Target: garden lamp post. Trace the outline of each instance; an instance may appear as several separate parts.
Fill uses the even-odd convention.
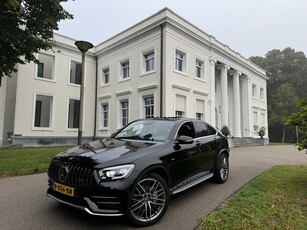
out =
[[[84,88],[85,64],[85,54],[89,49],[93,48],[93,45],[90,43],[86,41],[76,41],[75,44],[77,47],[82,53],[82,61],[81,76],[80,95],[80,103],[79,118],[78,137],[78,145],[80,145],[82,144],[82,140],[83,122],[83,115],[84,97]]]

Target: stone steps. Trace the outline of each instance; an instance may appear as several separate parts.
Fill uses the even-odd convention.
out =
[[[260,139],[262,138],[243,137],[242,138],[232,137],[233,141],[234,147],[249,146],[260,146],[264,145],[268,143],[268,140],[266,138]]]

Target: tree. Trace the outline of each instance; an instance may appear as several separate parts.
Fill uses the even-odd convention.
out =
[[[280,86],[286,83],[292,88],[298,97],[307,97],[307,58],[303,52],[297,52],[293,49],[287,48],[283,50],[274,49],[266,53],[265,57],[250,57],[251,61],[258,65],[267,71],[267,76],[270,78],[267,83],[267,98],[268,110],[270,137],[270,141],[281,141],[283,140],[294,141],[294,139],[290,132],[285,131],[293,128],[285,126],[286,115],[282,112],[292,111],[294,105],[295,105],[294,101],[289,101],[276,91],[281,90]],[[280,105],[278,99],[282,100],[286,99]],[[287,105],[291,106],[288,108],[285,106]],[[282,107],[284,111],[279,110]],[[281,132],[284,135],[280,135]]]
[[[299,146],[298,149],[300,150],[307,149],[307,98],[299,98],[297,102],[297,106],[299,109],[300,110],[296,113],[291,115],[288,119],[287,124],[289,125],[298,126],[300,131],[302,132],[302,137],[299,142],[298,145]]]
[[[286,136],[286,123],[289,116],[293,113],[297,111],[297,109],[294,102],[297,100],[297,96],[294,89],[291,85],[287,83],[282,83],[284,84],[280,85],[276,91],[276,94],[272,95],[272,100],[271,98],[272,104],[268,107],[270,107],[269,122],[272,125],[282,125],[282,133],[281,140],[284,144]]]
[[[0,23],[1,27],[0,32],[0,83],[3,76],[5,75],[10,76],[11,73],[17,71],[15,67],[16,63],[24,64],[31,61],[38,63],[38,61],[35,57],[34,53],[37,53],[41,49],[47,50],[52,48],[53,42],[53,31],[58,29],[58,23],[60,20],[71,19],[74,17],[62,8],[60,2],[65,2],[68,0],[2,0],[0,3]]]
[[[295,89],[298,96],[303,97],[307,97],[307,91],[305,90],[307,87],[307,58],[303,52],[297,52],[289,47],[281,51],[277,49],[272,50],[267,53],[264,58],[262,57],[250,57],[251,61],[258,65],[267,71],[267,76],[270,78],[268,82],[268,90],[274,94],[279,86],[284,83],[288,83]]]

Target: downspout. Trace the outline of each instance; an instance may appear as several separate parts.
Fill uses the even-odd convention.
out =
[[[160,26],[161,30],[160,41],[160,117],[164,116],[163,115],[163,55],[164,55],[163,51],[164,47],[163,40],[163,30],[164,24],[161,24]]]
[[[96,134],[97,118],[97,109],[98,97],[97,99],[98,93],[98,88],[97,90],[98,86],[98,58],[99,57],[95,56],[96,62],[95,61],[96,67],[96,71],[95,75],[96,73],[95,80],[95,105],[94,109],[95,107],[94,118],[94,129],[93,140],[96,140]]]

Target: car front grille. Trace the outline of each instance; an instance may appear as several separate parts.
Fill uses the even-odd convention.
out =
[[[69,163],[56,160],[53,160],[50,165],[49,167],[48,174],[51,179],[57,182],[67,185],[75,187],[77,186],[81,187],[85,187],[92,186],[94,182],[94,177],[92,168],[76,165]],[[67,172],[65,176],[60,178],[60,169],[65,169],[61,171]]]

